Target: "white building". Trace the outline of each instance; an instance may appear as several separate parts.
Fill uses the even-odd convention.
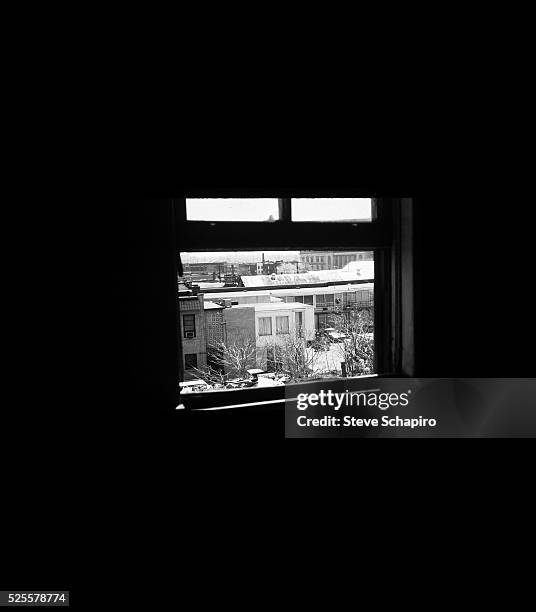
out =
[[[257,367],[269,369],[270,361],[274,361],[274,347],[283,346],[290,340],[301,339],[304,345],[315,337],[315,322],[314,307],[309,305],[297,302],[288,303],[284,302],[274,303],[242,304],[225,310],[228,339],[228,342],[233,342],[235,338],[254,337],[257,350]]]

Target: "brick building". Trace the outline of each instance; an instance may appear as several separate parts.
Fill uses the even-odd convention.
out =
[[[301,251],[300,256],[301,262],[307,270],[332,270],[341,269],[352,261],[369,261],[373,260],[373,253],[364,251],[354,252],[343,251],[339,252],[325,251]]]

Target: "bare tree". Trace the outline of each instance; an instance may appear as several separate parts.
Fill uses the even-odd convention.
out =
[[[369,332],[372,322],[372,317],[369,311],[365,311],[353,310],[345,315],[334,315],[332,318],[332,324],[336,331],[344,336],[339,346],[342,360],[346,363],[347,376],[355,376],[369,374],[373,373],[373,359],[374,349],[373,336]]]
[[[279,341],[270,343],[267,348],[273,351],[274,359],[274,370],[278,373],[288,377],[293,381],[296,381],[314,377],[316,373],[316,363],[318,359],[317,351],[307,348],[306,341],[302,333],[298,332],[293,334],[286,334],[279,337]]]
[[[230,379],[237,378],[247,378],[248,374],[247,370],[255,367],[256,361],[256,346],[255,339],[250,336],[241,335],[236,337],[229,343],[225,343],[221,341],[214,342],[207,347],[207,366],[194,369],[195,374],[210,384],[219,384],[223,385],[227,384]]]

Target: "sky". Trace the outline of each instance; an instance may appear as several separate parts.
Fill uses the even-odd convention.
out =
[[[191,220],[224,221],[266,221],[271,216],[277,220],[278,216],[278,202],[277,198],[267,199],[256,198],[240,199],[235,198],[221,199],[208,199],[186,199],[187,218]],[[297,221],[326,221],[370,219],[371,211],[371,198],[305,198],[292,200],[292,220]]]
[[[244,251],[242,252],[201,252],[191,253],[181,252],[181,260],[185,263],[202,263],[209,262],[226,261],[230,263],[252,263],[262,261],[262,254],[264,253],[266,261],[276,260],[289,261],[295,261],[300,259],[300,251]]]

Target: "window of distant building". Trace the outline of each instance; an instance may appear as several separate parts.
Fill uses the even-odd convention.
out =
[[[197,368],[197,354],[185,354],[185,368],[186,370],[190,370],[196,368]]]
[[[272,335],[272,321],[271,317],[261,317],[258,319],[259,325],[259,336],[268,336]]]
[[[195,315],[183,315],[183,328],[184,338],[196,338]]]
[[[279,335],[285,334],[289,334],[289,317],[287,316],[280,316],[276,317],[276,334]]]

